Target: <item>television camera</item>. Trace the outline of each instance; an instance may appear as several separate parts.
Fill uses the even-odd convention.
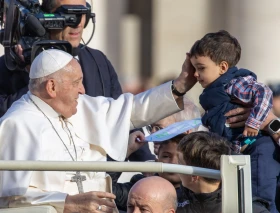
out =
[[[6,65],[9,70],[15,70],[24,68],[26,65],[30,65],[32,61],[42,50],[51,48],[60,49],[68,52],[72,55],[72,47],[70,43],[66,41],[50,40],[49,30],[57,30],[62,29],[68,26],[74,28],[78,26],[82,19],[82,15],[86,16],[85,28],[91,18],[93,24],[93,28],[91,36],[89,40],[85,45],[89,43],[93,36],[95,27],[95,14],[91,12],[91,8],[89,4],[85,5],[63,5],[56,9],[55,13],[45,13],[42,9],[38,0],[0,0],[0,43],[4,46],[5,56],[5,61]],[[15,48],[19,43],[23,49],[24,63],[16,53]]]

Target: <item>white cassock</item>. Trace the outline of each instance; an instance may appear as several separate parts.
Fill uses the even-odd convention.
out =
[[[65,121],[48,105],[40,99],[29,92],[13,104],[6,114],[1,118],[0,129],[0,160],[31,160],[54,161],[72,161],[71,157],[63,143],[64,141],[72,156],[76,158],[73,142],[70,139],[72,134],[76,148],[78,161],[106,161],[106,154],[110,155],[114,160],[121,161],[125,159],[127,150],[128,134],[130,129],[141,127],[159,120],[180,110],[175,101],[171,91],[171,82],[170,82],[135,96],[131,94],[123,94],[116,100],[110,98],[100,97],[92,97],[85,95],[80,95],[77,109],[77,113]],[[14,207],[36,205],[51,205],[55,207],[58,212],[63,212],[64,202],[67,194],[78,194],[76,182],[69,182],[74,173],[68,172],[42,171],[0,171],[0,207]],[[87,179],[83,183],[84,191],[108,191],[107,179],[104,172],[83,172]],[[40,111],[35,105],[36,104],[40,109]],[[49,121],[45,116],[49,117]],[[34,104],[31,99],[36,103]],[[57,133],[53,130],[56,129]]]

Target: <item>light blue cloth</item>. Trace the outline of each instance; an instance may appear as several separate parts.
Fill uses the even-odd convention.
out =
[[[178,122],[173,124],[152,134],[146,137],[146,141],[161,142],[172,138],[180,134],[189,130],[197,127],[201,125],[201,119],[199,118],[191,120],[187,120],[180,122]]]

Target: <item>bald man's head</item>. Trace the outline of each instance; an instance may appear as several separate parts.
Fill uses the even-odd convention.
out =
[[[142,179],[135,184],[131,189],[128,196],[127,213],[139,213],[143,212],[160,213],[158,212],[167,213],[175,213],[177,206],[177,198],[175,189],[173,185],[168,181],[160,177],[154,176],[153,177],[149,177]]]

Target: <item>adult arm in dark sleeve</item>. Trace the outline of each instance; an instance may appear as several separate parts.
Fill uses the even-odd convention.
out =
[[[111,63],[107,58],[105,55],[106,58],[108,69],[110,73],[111,87],[111,97],[115,99],[116,99],[123,93],[122,90],[121,86],[119,82],[117,74],[114,68]]]
[[[28,86],[27,86],[20,89],[15,93],[10,95],[3,93],[3,92],[0,87],[0,117],[2,117],[10,107],[12,104],[12,103],[21,98],[22,95],[26,94],[28,90]]]
[[[27,72],[20,70],[12,71],[8,70],[5,64],[4,57],[3,55],[1,58],[0,56],[0,117],[3,116],[8,109],[12,104],[13,102],[17,100],[28,91],[29,74]]]

